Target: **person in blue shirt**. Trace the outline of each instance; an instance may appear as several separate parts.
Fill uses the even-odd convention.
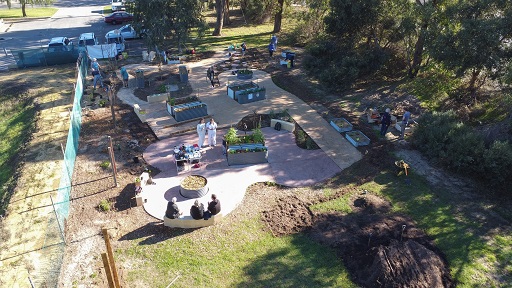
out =
[[[269,53],[270,58],[272,58],[273,54],[276,49],[274,43],[270,43],[268,47]]]
[[[123,85],[124,87],[128,87],[128,82],[129,76],[127,71],[125,67],[122,67],[120,70],[121,75],[123,80]]]
[[[271,41],[269,41],[273,44],[274,44],[275,49],[277,49],[277,46],[278,40],[276,35],[272,35],[271,37]]]
[[[403,116],[401,126],[401,133],[399,139],[402,140],[404,139],[405,130],[409,122],[411,114],[410,112],[406,110]]]

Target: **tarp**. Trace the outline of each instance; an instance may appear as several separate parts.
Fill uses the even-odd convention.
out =
[[[90,58],[104,59],[107,58],[113,58],[118,54],[117,52],[117,48],[115,42],[110,44],[94,45],[90,45],[86,46],[86,48]]]

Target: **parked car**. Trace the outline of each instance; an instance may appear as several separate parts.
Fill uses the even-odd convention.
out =
[[[135,30],[131,24],[127,24],[118,29],[110,31],[107,34],[112,32],[119,31],[119,32],[123,37],[124,39],[128,39],[145,38],[146,36],[146,32],[144,28],[139,34],[136,30]]]
[[[116,29],[116,30],[109,31],[105,36],[106,40],[106,43],[109,44],[115,43],[116,45],[117,52],[120,53],[124,51],[125,51],[125,40],[121,33],[120,34],[120,30]]]
[[[111,3],[111,9],[114,13],[116,11],[120,11],[125,10],[125,1],[123,0],[112,0]]]
[[[124,22],[131,22],[133,19],[133,15],[129,13],[122,11],[120,12],[115,12],[111,14],[104,17],[104,22],[106,23],[110,23],[114,25],[123,23]]]
[[[50,39],[50,41],[48,45],[48,52],[52,52],[69,51],[72,49],[72,42],[69,38],[65,37],[55,37]]]

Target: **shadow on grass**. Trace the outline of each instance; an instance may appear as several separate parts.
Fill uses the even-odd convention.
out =
[[[163,241],[180,236],[187,234],[194,231],[196,229],[191,229],[169,228],[164,226],[163,222],[150,222],[145,225],[125,234],[119,238],[119,241],[124,241],[141,240],[137,245],[149,245],[156,244]]]

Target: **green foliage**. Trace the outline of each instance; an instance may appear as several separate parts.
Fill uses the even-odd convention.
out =
[[[232,127],[228,129],[228,130],[224,137],[224,138],[228,144],[233,145],[238,144],[240,141],[239,137],[237,135],[237,130],[233,127]]]
[[[268,21],[272,17],[270,17],[275,8],[277,8],[277,2],[270,0],[241,0],[240,4],[245,16],[249,20],[254,23],[260,24]]]
[[[255,128],[257,129],[253,129],[253,131],[252,138],[255,143],[265,143],[265,139],[264,135],[261,130],[260,128]]]
[[[160,85],[158,88],[158,92],[163,93],[165,93],[167,90],[166,85],[164,84]]]
[[[170,97],[169,95],[168,100],[170,106],[175,106],[176,102],[176,99],[174,97]]]
[[[46,7],[47,8],[38,8],[30,6],[29,5],[26,9],[27,15],[29,17],[50,17],[54,15],[58,10],[59,9]],[[0,12],[0,19],[18,18],[22,18],[23,17],[22,13],[21,8],[12,8],[10,9],[1,9]]]
[[[446,112],[435,112],[431,114],[425,114],[418,120],[419,124],[412,137],[413,144],[429,158],[454,171],[484,179],[486,184],[491,187],[508,189],[507,185],[512,179],[512,173],[510,169],[512,162],[512,145],[507,142],[495,142],[488,149],[484,145],[484,140],[482,136],[474,132],[472,128],[459,121],[453,111]]]
[[[103,99],[99,101],[98,106],[101,107],[105,107],[106,105],[106,100]]]
[[[101,200],[98,206],[98,209],[99,207],[100,211],[102,211],[106,212],[111,210],[111,205],[109,201],[105,199],[104,199],[102,200]]]
[[[451,71],[443,68],[442,65],[433,65],[427,67],[425,71],[417,77],[398,87],[402,90],[406,91],[416,96],[421,102],[422,106],[435,110],[440,109],[445,101],[454,93],[454,91],[462,85],[460,78],[455,77],[454,73]]]
[[[104,161],[100,164],[101,169],[102,168],[103,169],[108,169],[106,168],[110,167],[110,161],[106,160]]]

